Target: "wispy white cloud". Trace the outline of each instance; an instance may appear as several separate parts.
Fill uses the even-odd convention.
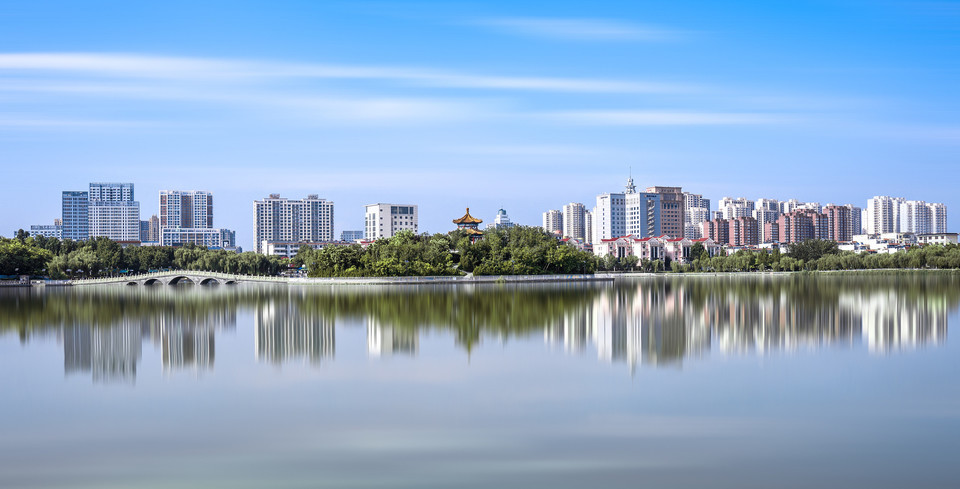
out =
[[[474,23],[494,28],[509,33],[533,37],[561,40],[590,41],[632,41],[653,42],[676,41],[686,36],[681,32],[655,27],[603,19],[581,18],[506,18],[482,19]]]
[[[558,121],[594,125],[678,126],[691,125],[748,125],[769,124],[789,122],[796,119],[779,114],[735,112],[703,112],[681,111],[639,110],[608,110],[606,111],[565,111],[542,114],[542,117]]]
[[[703,88],[691,84],[564,77],[524,77],[485,75],[408,67],[358,66],[297,63],[291,63],[117,54],[65,53],[0,53],[0,70],[13,70],[23,72],[71,72],[81,74],[130,78],[149,78],[162,80],[237,81],[260,81],[274,79],[351,79],[402,82],[426,87],[563,92],[628,93],[674,93],[698,91]]]

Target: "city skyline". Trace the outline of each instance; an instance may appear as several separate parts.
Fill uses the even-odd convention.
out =
[[[59,214],[60,192],[93,181],[136,182],[144,209],[162,188],[203,188],[218,196],[218,224],[237,230],[237,245],[253,250],[248,203],[272,192],[292,196],[318,194],[340,207],[335,233],[363,228],[362,206],[377,202],[412,202],[420,206],[419,229],[433,233],[450,231],[449,221],[467,206],[487,222],[505,208],[515,222],[536,225],[543,211],[571,202],[591,203],[598,192],[617,190],[630,167],[639,187],[675,185],[713,200],[740,195],[862,206],[874,195],[894,195],[957,207],[960,202],[949,177],[960,154],[955,34],[960,18],[951,2],[889,3],[838,1],[776,5],[767,2],[636,4],[632,2],[490,2],[483,5],[424,2],[371,6],[345,2],[244,4],[167,2],[154,5],[115,4],[109,11],[68,2],[9,2],[1,14],[0,80],[2,163],[0,234],[51,222]],[[960,216],[952,216],[947,229],[957,231]]]

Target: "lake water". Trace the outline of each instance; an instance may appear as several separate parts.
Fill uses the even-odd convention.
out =
[[[958,325],[960,274],[920,274],[634,278],[608,283],[461,286],[173,287],[34,288],[0,290],[0,488],[142,488],[565,487],[765,488],[774,487],[959,487],[960,476],[960,348],[950,329]]]

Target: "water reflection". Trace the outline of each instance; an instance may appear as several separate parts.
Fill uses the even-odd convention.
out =
[[[335,334],[334,321],[327,318],[303,314],[296,302],[277,297],[258,305],[255,316],[255,355],[257,360],[272,363],[277,365],[294,360],[303,360],[315,365],[320,364],[322,360],[333,359],[335,351]]]
[[[160,349],[163,371],[206,371],[214,368],[216,337],[222,331],[236,329],[238,313],[249,312],[253,319],[255,360],[275,365],[297,361],[320,367],[335,358],[337,327],[366,327],[366,351],[371,358],[419,355],[421,334],[438,330],[468,353],[490,339],[501,342],[542,336],[549,345],[574,354],[596,354],[601,361],[626,364],[632,372],[639,366],[681,366],[683,361],[717,352],[724,354],[762,354],[837,346],[866,348],[877,354],[941,344],[947,339],[947,318],[960,304],[960,275],[915,273],[886,275],[666,277],[625,280],[612,284],[588,284],[389,287],[287,287],[185,288],[21,289],[0,291],[0,332],[15,332],[23,342],[53,334],[63,342],[65,373],[90,375],[95,382],[135,382],[144,341]]]

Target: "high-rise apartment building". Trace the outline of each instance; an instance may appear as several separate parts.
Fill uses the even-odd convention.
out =
[[[780,215],[775,223],[766,223],[764,229],[765,241],[784,243],[791,243],[804,241],[810,239],[829,239],[829,223],[828,216],[809,209],[798,209],[789,213]]]
[[[563,206],[562,213],[563,222],[562,235],[565,237],[573,238],[581,240],[585,240],[585,217],[586,211],[585,206],[581,203],[570,203]]]
[[[755,206],[755,202],[744,197],[736,198],[724,197],[719,202],[719,211],[722,212],[722,217],[727,220],[739,217],[752,217]]]
[[[75,241],[80,241],[88,239],[89,235],[89,193],[86,191],[62,191],[62,239],[69,239]]]
[[[334,203],[320,198],[316,195],[308,195],[306,199],[294,200],[281,198],[279,194],[272,194],[267,198],[253,202],[253,230],[255,251],[263,254],[266,244],[271,241],[286,242],[313,242],[334,241]]]
[[[792,212],[797,209],[803,204],[796,199],[791,199],[779,202],[779,214],[786,214]]]
[[[134,200],[134,183],[98,183],[89,184],[88,223],[90,238],[105,237],[117,242],[140,243],[140,203]]]
[[[684,191],[684,233],[683,237],[690,239],[701,239],[702,231],[701,223],[711,219],[710,212],[710,199],[703,198],[702,194],[695,194]]]
[[[584,211],[584,230],[585,228],[584,242],[588,244],[592,244],[593,242],[594,231],[593,228],[593,211]]]
[[[647,193],[657,194],[659,198],[660,212],[659,211],[660,229],[659,234],[664,234],[673,237],[684,237],[685,198],[681,187],[652,186],[646,189]]]
[[[365,206],[365,217],[364,240],[374,240],[384,238],[390,238],[401,231],[408,230],[418,234],[418,206],[406,204],[391,204],[379,203]]]
[[[743,216],[728,220],[728,244],[732,246],[754,246],[758,244],[758,224],[755,218],[747,216]]]
[[[762,234],[765,224],[775,222],[780,214],[780,202],[775,199],[770,199],[762,198],[756,200],[753,213],[753,217],[757,222],[758,237],[757,238],[758,242],[765,241]]]
[[[554,234],[563,235],[563,214],[561,210],[554,209],[543,212],[542,219],[542,227],[547,233]]]
[[[867,234],[879,234],[884,233],[899,232],[899,222],[900,204],[906,201],[902,198],[895,198],[887,196],[875,196],[867,202],[867,210],[866,214],[867,220],[865,224]]]
[[[853,223],[852,225],[853,213],[851,207],[845,206],[840,206],[828,204],[823,210],[828,222],[828,234],[827,239],[840,242],[843,241],[849,241],[852,239]]]
[[[928,207],[930,211],[930,233],[947,233],[947,208],[945,204],[941,203],[929,203]]]
[[[946,206],[941,203],[929,203],[922,201],[909,201],[901,197],[877,196],[867,201],[867,207],[863,215],[863,226],[867,234],[877,234],[897,232],[906,232],[920,234],[946,232]]]
[[[160,190],[159,195],[159,202],[160,210],[159,219],[161,228],[167,227],[176,228],[213,228],[213,196],[211,192],[205,191]]]
[[[160,190],[159,195],[159,217],[153,217],[159,225],[159,243],[164,246],[179,246],[187,244],[194,244],[210,248],[235,248],[235,231],[221,228],[214,228],[213,218],[214,214],[213,204],[214,200],[211,192],[192,190],[187,191],[177,190]]]

